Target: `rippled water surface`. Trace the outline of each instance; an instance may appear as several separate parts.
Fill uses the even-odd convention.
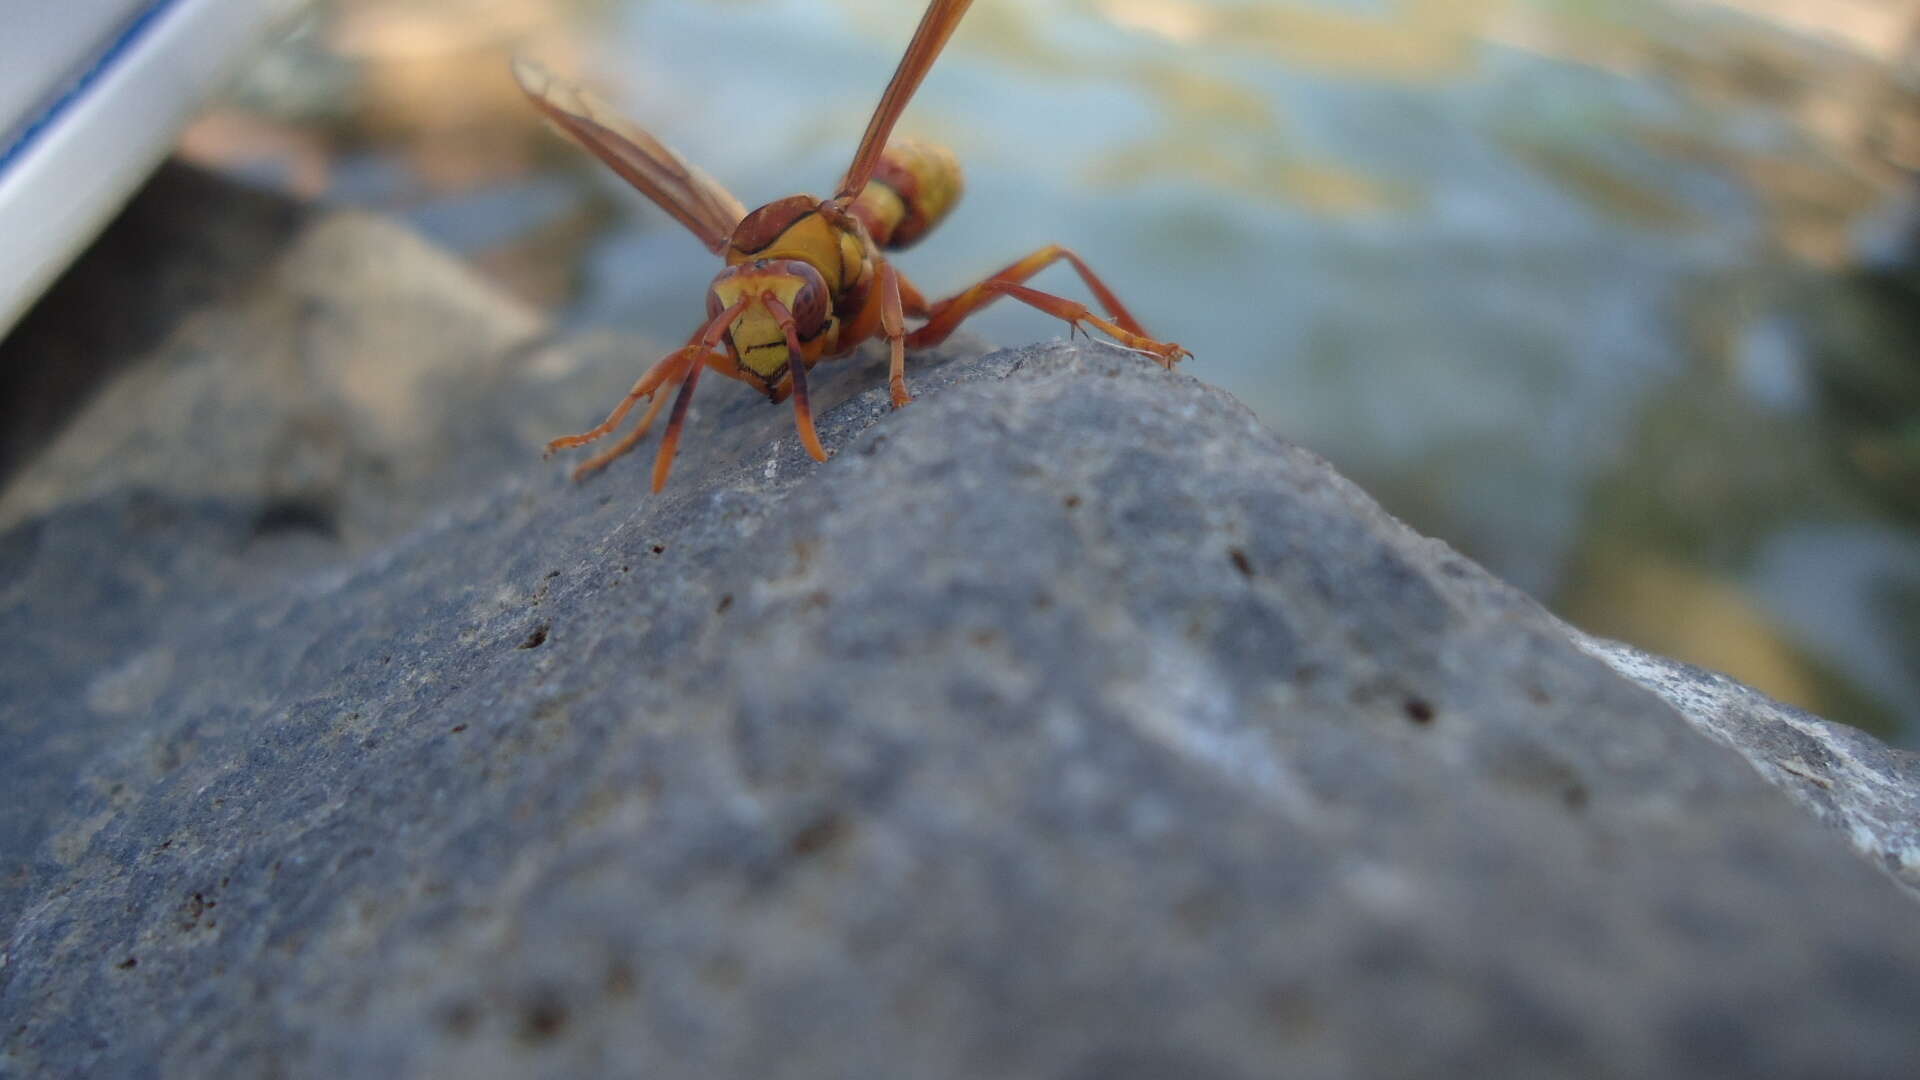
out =
[[[927,292],[940,295],[1050,241],[1080,250],[1155,333],[1193,348],[1189,372],[1234,391],[1279,432],[1324,454],[1418,528],[1449,541],[1586,628],[1722,669],[1832,717],[1915,738],[1920,729],[1920,240],[1914,225],[1914,169],[1920,166],[1920,48],[1914,4],[1889,0],[979,0],[901,127],[951,144],[968,167],[969,192],[949,224],[899,261]],[[717,261],[664,216],[533,121],[505,74],[503,56],[521,50],[580,77],[754,204],[835,182],[919,13],[907,0],[360,1],[329,6],[188,135],[189,154],[310,195],[401,214],[575,327],[620,326],[668,343],[690,332]],[[1005,303],[969,325],[1004,344],[1060,335],[1059,323]],[[1035,284],[1081,296],[1070,271],[1053,270]]]

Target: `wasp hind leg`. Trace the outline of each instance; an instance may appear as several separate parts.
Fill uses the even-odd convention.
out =
[[[1149,336],[1120,300],[1076,253],[1056,244],[1038,250],[958,294],[932,305],[928,321],[907,337],[906,345],[915,349],[943,342],[963,320],[1004,294],[1067,321],[1073,329],[1085,330],[1084,324],[1093,325],[1124,346],[1151,355],[1167,369],[1192,353],[1177,344],[1161,342]],[[1083,304],[1027,287],[1023,283],[1044,268],[1063,259],[1069,262],[1109,315],[1105,319]]]

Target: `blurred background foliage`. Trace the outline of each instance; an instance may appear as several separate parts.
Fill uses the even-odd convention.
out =
[[[1196,351],[1186,371],[1232,390],[1279,432],[1324,454],[1417,528],[1447,540],[1584,628],[1721,670],[1833,718],[1920,743],[1920,4],[1892,0],[979,0],[902,126],[953,145],[968,168],[969,192],[950,224],[900,261],[926,291],[943,295],[1043,243],[1062,242],[1082,252],[1157,334]],[[329,0],[188,131],[183,154],[265,186],[403,217],[572,330],[613,327],[675,343],[699,320],[713,257],[586,156],[540,127],[508,77],[506,57],[522,52],[579,77],[733,188],[748,205],[834,183],[921,8],[899,0]],[[970,326],[999,344],[1060,335],[1059,324],[1004,304]],[[1053,270],[1039,284],[1078,295],[1071,274]]]

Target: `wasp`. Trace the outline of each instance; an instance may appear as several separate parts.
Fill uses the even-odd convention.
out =
[[[1168,369],[1190,352],[1153,339],[1078,254],[1060,245],[1045,246],[951,297],[931,303],[881,252],[909,248],[950,214],[965,186],[958,160],[945,148],[910,140],[889,141],[896,123],[973,0],[932,0],[872,116],[835,194],[826,200],[803,194],[782,198],[750,212],[725,188],[650,134],[622,120],[603,102],[524,59],[515,61],[515,76],[535,106],[550,120],[684,226],[726,264],[707,288],[705,320],[684,345],[650,366],[598,427],[550,441],[547,453],[584,445],[612,434],[640,401],[650,402],[638,425],[613,446],[575,468],[576,481],[631,451],[652,427],[671,393],[673,404],[651,474],[655,493],[667,483],[694,388],[706,368],[753,386],[775,403],[791,399],[798,438],[814,460],[828,459],[815,431],[808,392],[808,372],[820,359],[845,354],[878,335],[890,347],[889,389],[893,407],[906,406],[905,352],[944,341],[966,317],[1005,295],[1068,321],[1071,331],[1094,326],[1124,346],[1149,354]],[[1023,284],[1035,273],[1061,260],[1071,264],[1107,314]]]

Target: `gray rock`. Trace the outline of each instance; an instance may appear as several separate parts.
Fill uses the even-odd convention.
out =
[[[146,355],[104,383],[58,436],[0,494],[0,527],[16,524],[63,504],[135,487],[178,498],[271,498],[287,515],[355,540],[385,533],[412,519],[424,500],[490,476],[502,465],[508,440],[513,454],[525,451],[512,418],[525,413],[506,385],[541,326],[531,311],[479,283],[471,274],[396,225],[356,213],[322,218],[291,235],[288,250],[226,300],[193,313]],[[22,365],[47,363],[41,355],[28,355]]]
[[[19,476],[18,522],[0,540],[0,675],[9,773],[32,777],[2,817],[0,1068],[26,1075],[643,1075],[651,1077],[1896,1076],[1920,1058],[1920,945],[1912,900],[1731,752],[1585,650],[1531,601],[1391,518],[1316,456],[1280,440],[1225,394],[1110,347],[1057,345],[915,358],[910,409],[887,408],[881,360],[869,354],[819,370],[824,466],[801,454],[785,412],[720,379],[704,384],[671,487],[648,496],[645,452],[578,487],[534,454],[540,438],[590,423],[638,369],[633,343],[542,344],[515,318],[472,342],[474,379],[411,398],[413,423],[347,425],[345,465],[306,473],[337,514],[328,528],[261,526],[286,489],[257,463],[257,432],[226,454],[200,430],[142,434],[201,463],[174,471],[57,444]],[[412,243],[365,222],[304,230],[275,281],[352,283]],[[339,309],[352,354],[375,361],[406,341],[410,304]],[[437,311],[490,311],[464,275],[425,270]],[[276,285],[222,303],[211,325],[248,327],[247,304],[275,305]],[[168,394],[149,361],[119,376]],[[281,385],[275,415],[298,415],[303,394]],[[206,379],[180,399],[227,399]],[[301,276],[317,250],[336,274]]]
[[[166,167],[0,348],[6,436],[0,440],[0,620],[11,643],[0,663],[0,760],[9,764],[9,798],[0,800],[0,927],[16,913],[38,851],[71,841],[51,823],[84,759],[155,727],[153,708],[170,660],[153,636],[225,596],[283,582],[291,569],[331,565],[420,518],[453,492],[525,463],[535,434],[569,422],[578,405],[552,385],[555,363],[541,360],[538,319],[405,230],[362,214],[322,216],[177,165]]]
[[[1622,674],[1662,697],[1700,730],[1743,754],[1758,772],[1818,818],[1842,833],[1857,852],[1885,870],[1920,898],[1920,755],[1888,746],[1868,734],[1782,704],[1723,675],[1565,628],[1572,640]]]
[[[87,252],[0,342],[0,464],[0,481],[12,475],[51,435],[67,423],[101,380],[146,354],[186,318],[246,286],[282,252],[290,234],[311,216],[306,210],[283,199],[241,189],[198,170],[170,163],[159,170]]]

